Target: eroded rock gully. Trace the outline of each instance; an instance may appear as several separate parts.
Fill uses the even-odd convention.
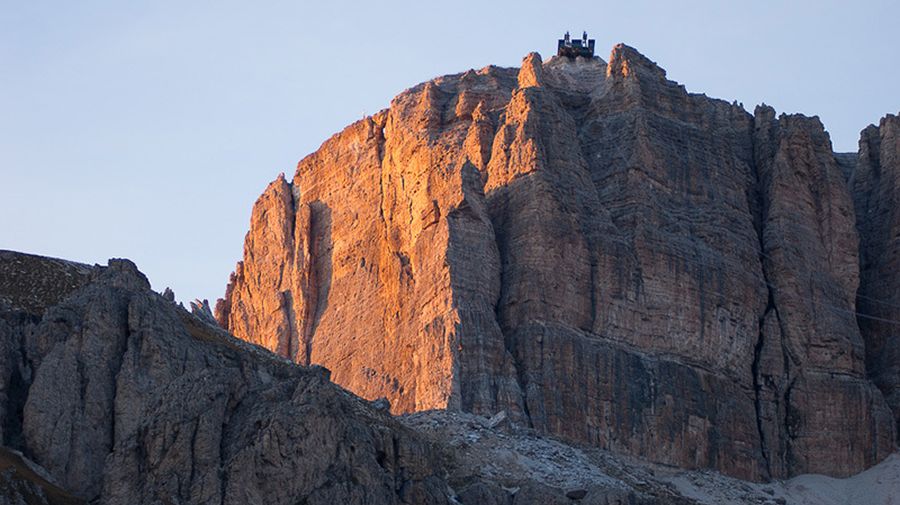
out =
[[[220,323],[234,334],[300,363],[327,366],[335,382],[368,399],[387,397],[396,413],[446,408],[484,414],[505,410],[514,422],[574,441],[686,468],[714,468],[731,475],[756,480],[813,472],[844,476],[866,469],[894,451],[896,427],[888,405],[900,410],[899,345],[892,332],[900,316],[891,227],[897,225],[898,125],[893,115],[864,132],[858,166],[852,156],[836,154],[819,119],[780,115],[764,105],[751,114],[738,105],[689,93],[633,47],[617,45],[608,60],[526,57],[520,69],[490,67],[435,79],[400,93],[386,110],[348,126],[299,163],[293,178],[276,178],[254,206],[243,255],[216,310]],[[857,311],[881,318],[856,320]]]

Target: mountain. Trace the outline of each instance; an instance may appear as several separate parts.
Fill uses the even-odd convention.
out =
[[[608,59],[526,56],[520,69],[489,67],[434,79],[399,94],[387,109],[348,126],[299,163],[294,177],[275,179],[255,203],[242,257],[216,309],[216,318],[227,331],[300,364],[326,366],[335,382],[366,399],[386,398],[396,414],[441,409],[483,415],[505,412],[513,424],[569,441],[682,468],[710,468],[738,478],[760,481],[812,473],[846,477],[877,464],[894,451],[900,404],[900,342],[893,331],[900,322],[895,240],[900,118],[891,115],[864,131],[859,155],[836,154],[819,118],[777,114],[765,104],[748,113],[741,105],[694,94],[666,78],[665,71],[630,46],[617,45]]]

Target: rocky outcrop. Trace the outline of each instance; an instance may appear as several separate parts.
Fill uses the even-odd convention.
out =
[[[820,472],[847,476],[884,458],[892,449],[895,438],[889,410],[881,394],[866,379],[865,346],[856,321],[856,295],[859,284],[858,238],[851,195],[824,128],[817,118],[783,116],[776,120],[773,109],[760,106],[756,112],[756,164],[759,172],[761,255],[770,298],[761,323],[755,370],[760,428],[765,458],[778,476]]]
[[[447,504],[451,492],[442,479],[439,461],[441,453],[386,415],[331,383],[325,369],[300,367],[236,339],[149,290],[147,279],[128,260],[110,260],[109,266],[91,268],[88,282],[36,315],[13,309],[2,310],[4,357],[0,370],[7,379],[3,407],[3,444],[18,449],[47,472],[72,497],[105,504],[164,503],[428,503]],[[46,274],[53,260],[28,259],[41,268],[3,278],[11,286]],[[32,492],[32,487],[13,487],[0,478],[6,497]]]
[[[215,313],[222,327],[300,363],[319,363],[332,370],[335,382],[368,399],[387,397],[395,413],[445,407],[487,415],[505,409],[511,421],[571,440],[688,468],[714,468],[742,478],[763,479],[813,471],[844,476],[877,463],[894,449],[895,432],[882,395],[866,378],[866,348],[855,320],[859,272],[854,209],[842,170],[850,171],[846,158],[837,159],[817,119],[775,115],[768,107],[751,115],[738,105],[688,93],[653,62],[628,46],[618,45],[608,60],[526,57],[521,69],[488,68],[435,79],[399,94],[388,109],[350,126],[300,162],[291,182],[280,176],[255,204],[243,256]]]
[[[867,369],[872,378],[884,394],[893,411],[895,420],[900,424],[900,340],[897,336],[900,328],[900,278],[900,244],[896,239],[900,231],[900,115],[886,115],[877,126],[870,126],[862,131],[858,160],[850,182],[853,189],[857,223],[860,236],[860,286],[857,296],[858,322],[864,338]]]
[[[214,316],[207,299],[200,300],[200,298],[190,302],[191,312],[192,314],[203,321],[216,326],[218,323]],[[173,301],[165,291],[162,296],[168,301]]]

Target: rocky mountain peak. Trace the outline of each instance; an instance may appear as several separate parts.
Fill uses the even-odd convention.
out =
[[[612,78],[638,78],[665,79],[666,72],[654,62],[642,54],[634,48],[623,43],[619,43],[612,48],[607,66],[607,77]]]
[[[150,282],[131,260],[119,258],[114,258],[109,260],[107,266],[98,269],[97,276],[99,281],[115,287],[133,290],[150,290]]]
[[[524,88],[542,85],[542,77],[543,63],[540,55],[536,52],[532,52],[524,58],[518,76],[518,84],[519,88]]]
[[[742,478],[761,480],[810,472],[846,476],[877,463],[893,450],[897,431],[889,405],[898,405],[896,360],[873,356],[871,348],[897,352],[886,326],[870,325],[856,315],[864,297],[891,300],[891,292],[872,286],[895,267],[889,242],[894,185],[883,184],[885,167],[898,171],[894,127],[872,129],[848,185],[850,159],[835,154],[821,121],[760,106],[751,116],[741,106],[695,94],[665,78],[665,71],[634,49],[621,43],[612,49],[608,64],[599,58],[526,56],[520,69],[492,67],[437,78],[401,93],[376,117],[350,125],[301,162],[290,184],[280,177],[255,203],[243,256],[216,311],[221,325],[239,336],[300,363],[318,363],[331,369],[335,382],[368,399],[387,398],[394,414],[442,408],[488,415],[506,410],[510,422],[555,436],[680,467],[711,468]],[[900,320],[900,314],[882,311],[884,320]]]

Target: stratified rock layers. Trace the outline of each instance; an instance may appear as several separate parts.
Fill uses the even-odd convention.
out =
[[[895,419],[900,423],[900,274],[900,243],[897,239],[900,234],[900,115],[888,115],[882,119],[878,127],[871,126],[862,131],[858,161],[850,183],[854,193],[858,229],[860,233],[861,282],[857,302],[861,314],[858,319],[865,341],[867,368],[874,381],[883,392],[894,413]]]
[[[761,396],[760,417],[766,454],[772,466],[786,468],[788,474],[803,472],[847,475],[879,458],[880,451],[893,445],[895,433],[888,408],[881,393],[866,378],[864,343],[856,321],[856,295],[859,284],[859,243],[851,194],[831,150],[830,141],[818,119],[784,115],[777,121],[771,108],[761,107],[756,110],[756,149],[761,197],[761,233],[763,266],[771,295],[761,329],[756,377]],[[781,429],[781,416],[786,430],[781,436],[771,436]]]
[[[301,162],[291,183],[279,176],[255,205],[243,256],[216,311],[220,322],[235,334],[302,363],[319,363],[332,370],[334,381],[367,398],[388,397],[395,413],[444,407],[489,414],[504,408],[514,420],[566,438],[686,467],[712,467],[742,478],[761,479],[813,472],[847,476],[877,462],[893,451],[894,425],[882,395],[866,378],[865,347],[854,317],[859,271],[854,205],[825,131],[817,120],[794,116],[778,118],[765,106],[751,116],[739,106],[689,93],[664,77],[666,72],[631,48],[620,44],[605,61],[526,58],[520,70],[491,67],[436,79],[399,94],[389,109],[351,125]]]

